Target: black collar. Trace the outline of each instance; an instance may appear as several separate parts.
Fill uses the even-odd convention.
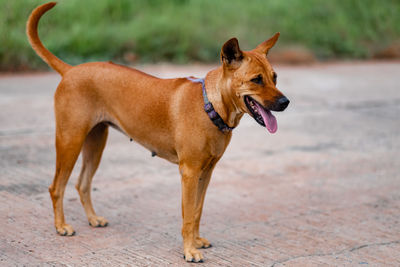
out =
[[[235,128],[233,127],[229,127],[215,110],[212,104],[208,99],[205,86],[205,80],[203,79],[197,79],[189,77],[187,77],[187,79],[193,82],[200,83],[202,84],[202,91],[204,103],[204,109],[207,114],[214,125],[216,125],[221,132],[225,133],[231,131]]]

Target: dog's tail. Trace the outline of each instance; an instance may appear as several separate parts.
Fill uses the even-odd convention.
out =
[[[51,67],[55,70],[62,75],[72,67],[61,60],[54,55],[47,49],[43,45],[39,38],[37,29],[39,20],[43,14],[55,6],[57,2],[50,2],[40,6],[33,10],[27,22],[27,35],[30,43],[35,52]]]

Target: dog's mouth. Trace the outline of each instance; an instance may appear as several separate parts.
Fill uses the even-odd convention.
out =
[[[255,120],[262,126],[266,127],[270,133],[275,133],[277,130],[277,121],[275,117],[271,112],[271,111],[265,108],[250,96],[246,95],[245,97],[244,95],[244,101],[248,109]]]

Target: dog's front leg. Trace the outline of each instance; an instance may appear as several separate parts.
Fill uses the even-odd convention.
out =
[[[200,251],[196,249],[195,244],[195,234],[196,210],[198,193],[199,179],[201,175],[201,169],[197,167],[192,166],[189,164],[180,164],[181,179],[182,189],[182,214],[183,220],[182,233],[183,241],[184,257],[186,261],[191,262],[202,262],[203,257]]]
[[[216,159],[211,160],[208,167],[202,172],[199,181],[197,193],[197,198],[195,224],[194,230],[195,238],[195,244],[196,248],[207,248],[212,247],[210,243],[207,239],[200,237],[199,231],[200,223],[204,201],[206,193],[207,188],[211,178],[212,172],[219,158],[214,158]]]

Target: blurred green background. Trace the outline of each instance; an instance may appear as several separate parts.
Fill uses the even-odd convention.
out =
[[[39,26],[41,39],[52,52],[70,64],[77,64],[85,61],[112,60],[124,63],[131,62],[149,63],[166,61],[176,63],[201,62],[215,62],[219,60],[220,49],[224,42],[233,36],[237,37],[243,50],[250,50],[277,31],[282,32],[278,48],[298,46],[310,51],[320,60],[343,58],[358,59],[367,59],[383,49],[398,41],[400,36],[400,0],[394,0],[247,0],[114,0],[63,0],[43,17]],[[34,53],[28,44],[25,32],[25,23],[31,11],[37,6],[46,2],[35,0],[0,0],[0,70],[13,70],[42,69],[47,67]]]

